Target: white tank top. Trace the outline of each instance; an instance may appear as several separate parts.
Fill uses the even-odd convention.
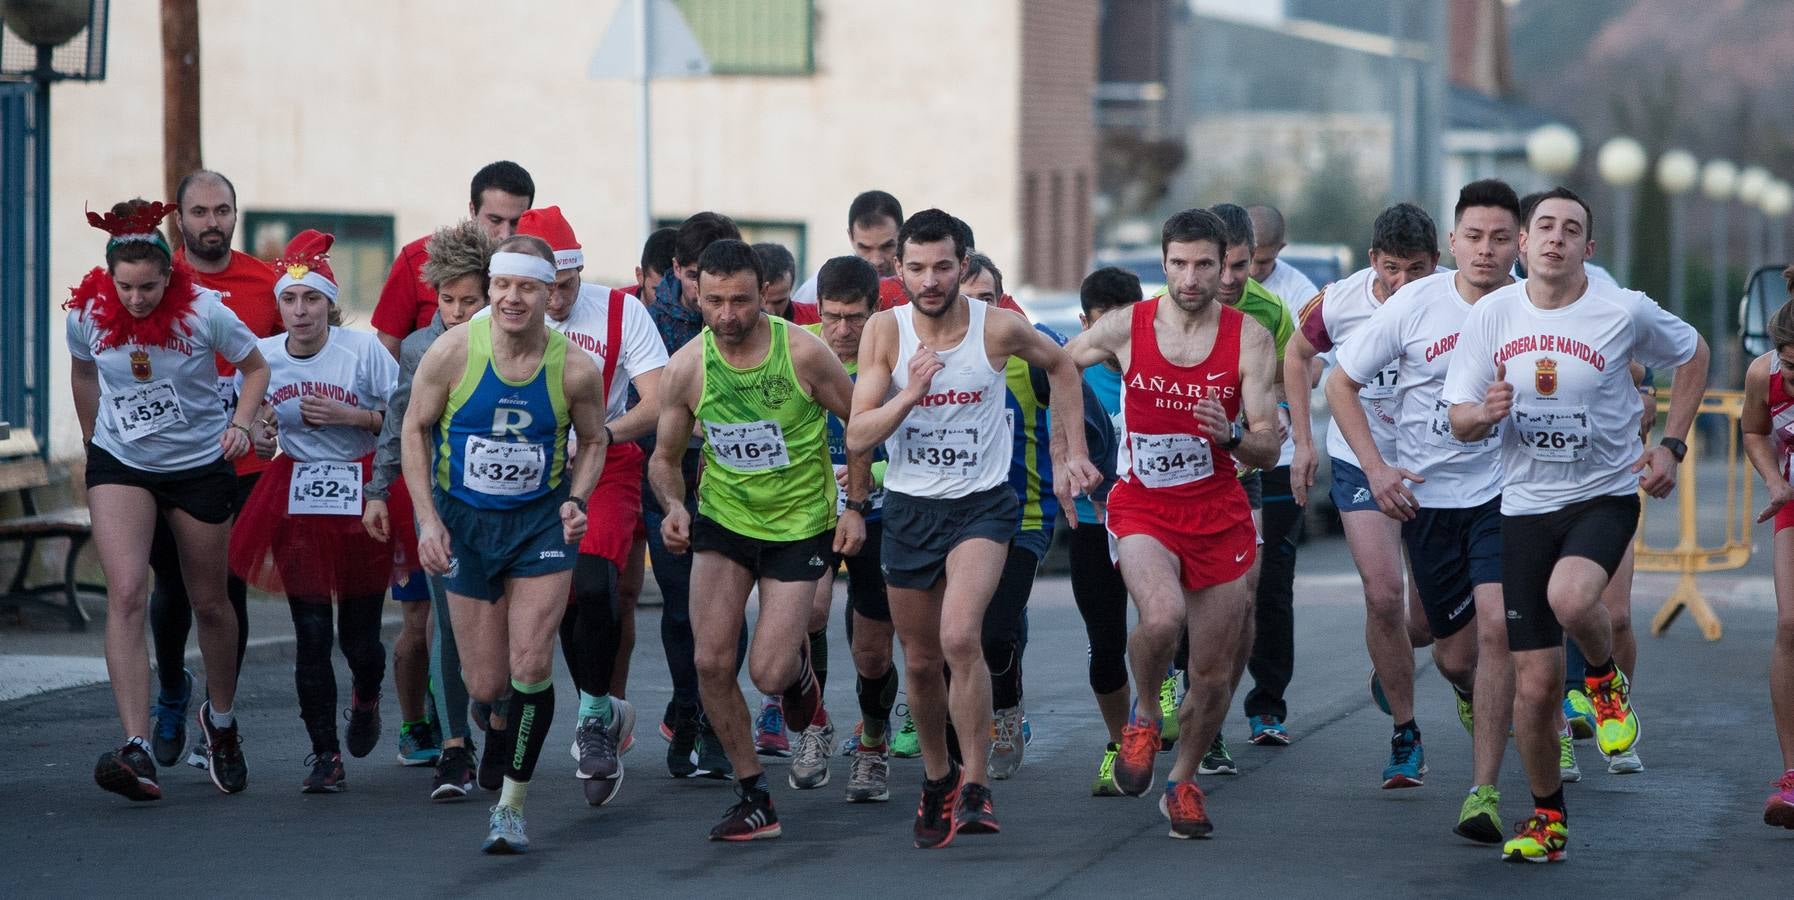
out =
[[[908,414],[885,444],[889,461],[884,484],[887,491],[921,498],[956,499],[1006,484],[1012,453],[1011,430],[1005,414],[1005,370],[992,368],[985,347],[984,326],[988,308],[985,303],[965,301],[971,315],[963,341],[951,349],[934,348],[944,367],[932,377],[929,392]],[[892,309],[899,329],[898,354],[892,375],[892,397],[907,387],[910,359],[920,343],[914,327],[915,308],[907,304]]]

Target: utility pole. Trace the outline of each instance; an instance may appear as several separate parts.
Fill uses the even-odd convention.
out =
[[[165,200],[174,203],[176,187],[184,176],[202,167],[200,103],[200,61],[198,0],[160,0],[164,106],[163,129]]]

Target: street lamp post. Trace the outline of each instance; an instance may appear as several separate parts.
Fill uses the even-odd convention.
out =
[[[1728,231],[1731,198],[1735,192],[1738,173],[1736,165],[1728,160],[1716,159],[1708,162],[1702,169],[1701,192],[1712,204],[1712,230],[1709,347],[1723,348],[1713,354],[1712,369],[1727,376],[1724,383],[1731,383],[1730,374],[1734,369],[1735,342],[1724,339],[1727,329],[1729,264]]]
[[[1669,298],[1671,308],[1678,317],[1686,318],[1686,261],[1684,249],[1684,226],[1686,215],[1685,195],[1695,184],[1700,174],[1700,166],[1693,155],[1684,150],[1673,149],[1662,154],[1656,167],[1656,181],[1669,199]]]
[[[1786,219],[1794,203],[1794,189],[1785,181],[1776,180],[1771,182],[1761,199],[1762,211],[1768,222],[1769,239],[1760,265],[1785,264],[1786,244]]]
[[[1581,142],[1575,131],[1562,124],[1552,123],[1535,128],[1527,137],[1525,147],[1529,165],[1538,173],[1548,179],[1560,178],[1573,170],[1580,156]]]
[[[1747,266],[1746,277],[1750,277],[1761,264],[1761,249],[1763,241],[1763,227],[1760,204],[1764,194],[1772,179],[1768,171],[1760,166],[1751,165],[1745,168],[1740,174],[1736,194],[1737,198],[1744,208],[1746,227]]]
[[[1598,173],[1603,180],[1614,189],[1615,215],[1615,234],[1614,275],[1621,285],[1630,285],[1634,188],[1646,172],[1648,161],[1644,148],[1635,140],[1624,136],[1616,136],[1605,142],[1598,151],[1596,161]]]

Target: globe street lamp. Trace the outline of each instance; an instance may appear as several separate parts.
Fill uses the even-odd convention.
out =
[[[1764,192],[1772,180],[1767,170],[1760,166],[1751,165],[1744,168],[1740,175],[1735,196],[1744,207],[1747,230],[1747,280],[1761,264],[1761,248],[1763,241],[1763,226],[1760,211],[1760,205]]]
[[[1548,179],[1560,178],[1573,170],[1580,156],[1581,142],[1575,131],[1560,123],[1550,123],[1534,129],[1526,139],[1525,148],[1529,165],[1537,172]]]
[[[1686,318],[1686,261],[1684,249],[1684,225],[1686,214],[1685,194],[1694,186],[1700,175],[1700,165],[1691,153],[1680,149],[1671,149],[1660,156],[1655,171],[1657,183],[1669,199],[1669,294],[1670,306],[1678,317]]]
[[[1794,189],[1785,181],[1775,180],[1766,188],[1760,201],[1763,213],[1769,221],[1770,233],[1769,241],[1762,263],[1766,265],[1783,264],[1786,251],[1786,218],[1794,205]]]
[[[1603,144],[1597,154],[1596,163],[1599,176],[1614,189],[1615,211],[1615,236],[1614,275],[1621,285],[1630,285],[1630,274],[1633,206],[1635,186],[1646,172],[1648,161],[1644,148],[1633,138],[1617,135]]]
[[[1727,329],[1727,287],[1729,272],[1728,224],[1730,212],[1730,200],[1737,188],[1738,170],[1734,163],[1722,158],[1708,161],[1701,171],[1701,192],[1712,204],[1712,231],[1709,345],[1723,350],[1714,357],[1713,366],[1716,371],[1727,374],[1733,371],[1731,363],[1733,342],[1721,339]]]

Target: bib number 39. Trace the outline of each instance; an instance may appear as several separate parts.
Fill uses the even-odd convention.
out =
[[[289,515],[350,515],[359,516],[362,512],[362,471],[359,464],[351,462],[322,461],[294,464],[289,492],[287,511]]]
[[[926,473],[940,476],[969,474],[979,465],[978,428],[945,426],[932,428],[918,428],[905,426],[901,441],[903,462]]]

